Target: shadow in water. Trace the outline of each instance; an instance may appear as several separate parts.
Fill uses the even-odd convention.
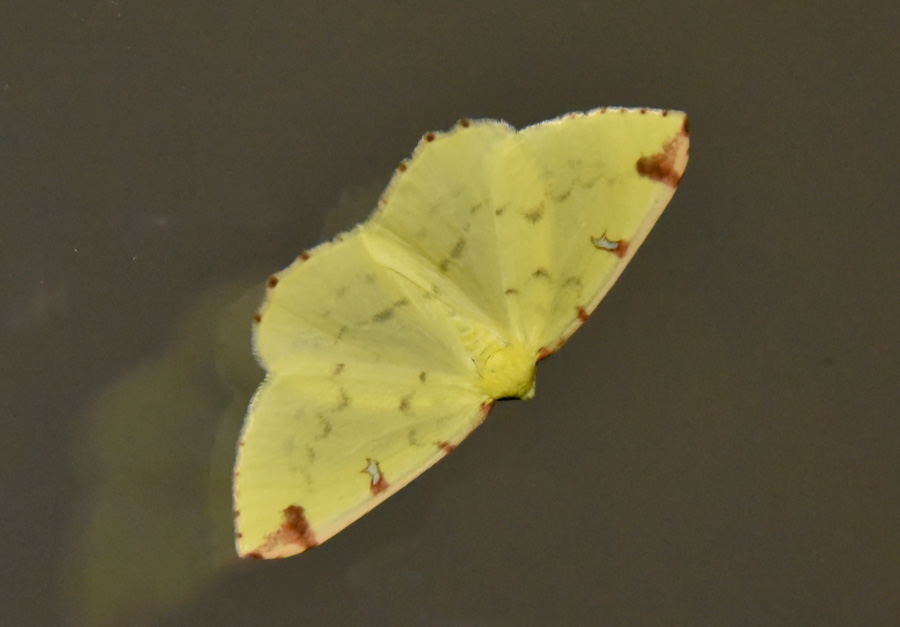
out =
[[[107,385],[90,406],[73,450],[72,464],[78,477],[80,491],[67,538],[63,581],[72,625],[142,624],[173,610],[195,596],[219,574],[239,563],[234,548],[231,484],[236,443],[249,400],[265,374],[251,353],[251,320],[263,297],[264,287],[256,275],[211,288],[198,298],[163,350]],[[382,189],[382,181],[344,191],[335,207],[325,213],[322,238],[328,239],[366,217]]]
[[[213,288],[201,296],[163,352],[125,373],[102,391],[89,410],[74,453],[73,465],[78,473],[81,493],[69,533],[64,582],[74,625],[133,624],[186,601],[221,570],[237,562],[233,547],[230,487],[235,443],[250,396],[264,374],[251,355],[249,322],[261,299],[263,288],[244,280]]]

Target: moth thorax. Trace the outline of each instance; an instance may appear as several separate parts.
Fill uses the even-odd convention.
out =
[[[531,399],[534,394],[535,367],[536,361],[534,355],[518,344],[512,344],[505,346],[500,346],[484,351],[484,361],[479,370],[486,392],[493,398],[518,398]]]

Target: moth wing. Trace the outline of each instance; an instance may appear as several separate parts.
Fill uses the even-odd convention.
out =
[[[375,507],[443,457],[483,421],[491,405],[481,392],[465,386],[455,386],[446,378],[395,369],[388,377],[377,368],[347,367],[346,371],[332,378],[285,371],[266,380],[252,401],[239,452],[235,481],[235,509],[238,553],[244,557],[276,558],[289,556],[320,544]]]
[[[590,314],[624,269],[673,195],[687,163],[689,139],[686,115],[680,112],[640,109],[600,109],[584,114],[573,114],[523,129],[508,141],[503,150],[495,151],[491,166],[495,182],[494,203],[506,209],[497,216],[496,233],[511,327],[543,356],[556,351]]]
[[[235,469],[234,488],[237,543],[239,554],[278,557],[293,554],[326,539],[376,505],[434,463],[484,419],[490,399],[477,386],[473,363],[441,310],[434,307],[420,289],[397,273],[372,259],[364,225],[301,256],[293,265],[270,278],[268,295],[258,315],[254,335],[255,353],[269,373],[252,401],[244,426]],[[377,468],[384,481],[372,483],[371,468]]]

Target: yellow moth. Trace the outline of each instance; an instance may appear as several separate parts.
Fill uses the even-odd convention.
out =
[[[267,374],[251,402],[239,443],[234,479],[236,546],[241,557],[272,558],[294,555],[322,543],[380,503],[454,449],[485,418],[496,399],[533,397],[536,362],[556,351],[587,318],[618,277],[674,193],[688,161],[688,127],[686,114],[670,110],[604,108],[585,113],[573,113],[517,131],[505,123],[492,120],[462,120],[449,132],[425,134],[410,159],[401,163],[369,220],[301,255],[292,265],[269,279],[267,296],[255,319],[254,349]]]

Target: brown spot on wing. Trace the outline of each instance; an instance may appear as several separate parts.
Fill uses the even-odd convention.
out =
[[[595,248],[615,253],[618,258],[623,259],[627,254],[629,245],[629,241],[624,239],[616,240],[611,240],[606,237],[606,233],[605,233],[599,237],[591,237],[591,241]]]
[[[370,488],[374,496],[383,492],[388,489],[388,484],[382,475],[378,482],[371,485]]]
[[[557,352],[561,348],[565,341],[560,341],[555,345],[551,347],[546,346],[541,348],[538,353],[537,361],[540,361],[544,359]]]
[[[317,545],[318,543],[307,519],[306,518],[304,508],[297,505],[290,505],[284,511],[284,520],[281,530],[290,542],[301,545],[307,549]]]
[[[370,475],[370,490],[374,496],[386,491],[389,487],[389,485],[384,476],[377,461],[367,457],[367,466],[361,472]]]
[[[580,322],[583,323],[588,319],[589,315],[588,311],[583,307],[579,306],[577,309],[577,315]]]
[[[442,441],[437,444],[440,449],[446,454],[449,454],[456,450],[457,446],[446,441]]]
[[[674,168],[674,162],[670,155],[664,152],[647,157],[641,157],[638,161],[636,166],[639,174],[658,182],[664,183],[672,187],[676,187],[680,180],[680,176]]]
[[[639,174],[652,180],[666,184],[674,188],[678,186],[682,175],[676,168],[675,161],[682,143],[689,134],[687,117],[684,124],[680,133],[664,145],[662,152],[639,158],[636,164],[636,169]]]
[[[255,550],[242,556],[248,559],[262,559],[265,554],[280,546],[292,544],[301,547],[301,551],[315,547],[319,544],[306,517],[304,508],[297,505],[289,505],[283,512],[283,521],[281,527],[267,537],[265,542]]]
[[[268,278],[267,285],[270,289],[275,287],[278,283],[278,277],[274,275],[273,275]]]

